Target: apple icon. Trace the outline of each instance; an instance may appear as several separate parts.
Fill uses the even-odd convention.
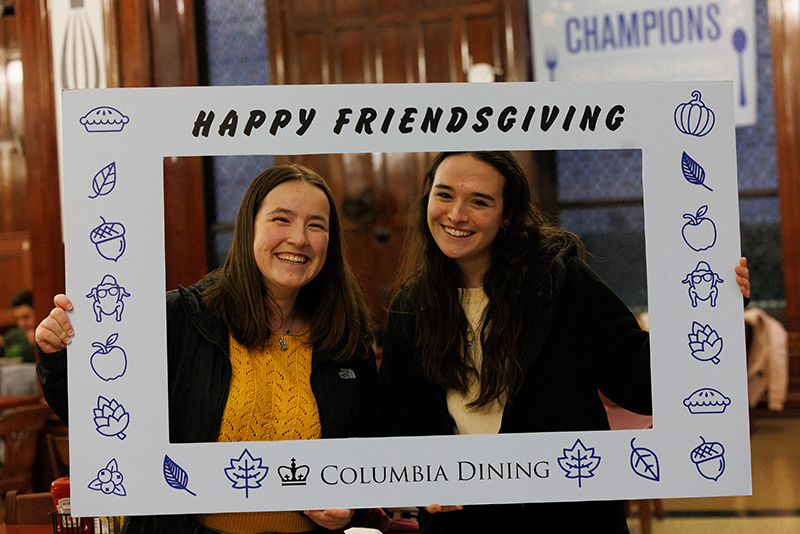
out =
[[[105,344],[98,342],[92,344],[97,350],[91,355],[91,365],[96,375],[105,381],[115,380],[120,377],[125,373],[127,366],[127,357],[125,352],[121,347],[114,345],[118,338],[118,334],[114,333],[106,340]]]
[[[687,213],[682,216],[689,221],[684,224],[682,231],[682,236],[687,245],[693,250],[698,252],[706,250],[714,246],[716,242],[717,234],[715,223],[710,218],[704,217],[709,207],[704,205],[697,210],[696,214]]]

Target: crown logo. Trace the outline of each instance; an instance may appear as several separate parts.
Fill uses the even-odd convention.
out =
[[[297,466],[295,458],[292,458],[291,462],[291,466],[280,466],[278,469],[278,474],[282,482],[282,486],[302,485],[306,485],[309,472],[309,467],[306,465]]]

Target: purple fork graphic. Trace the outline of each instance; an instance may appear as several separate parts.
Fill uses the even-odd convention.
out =
[[[546,63],[549,73],[549,77],[550,81],[555,81],[555,70],[558,64],[557,59],[557,53],[555,48],[551,47],[547,47],[545,53],[546,59]]]

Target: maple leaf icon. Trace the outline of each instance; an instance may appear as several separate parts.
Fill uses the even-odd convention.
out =
[[[261,482],[267,475],[269,467],[262,465],[262,458],[253,458],[247,449],[245,449],[238,459],[231,459],[230,463],[231,467],[225,468],[225,475],[233,484],[233,489],[244,489],[246,498],[249,498],[249,489],[256,489],[261,487]]]
[[[582,479],[587,478],[592,478],[596,469],[599,465],[601,458],[595,455],[595,448],[586,448],[579,438],[572,447],[563,449],[563,456],[558,458],[558,463],[561,468],[566,474],[566,478],[573,479],[578,479],[579,487],[582,485]]]

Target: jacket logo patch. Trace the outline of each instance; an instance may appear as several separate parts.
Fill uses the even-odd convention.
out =
[[[338,372],[339,377],[344,380],[349,379],[353,379],[357,378],[355,373],[352,369],[348,368],[341,368]]]

